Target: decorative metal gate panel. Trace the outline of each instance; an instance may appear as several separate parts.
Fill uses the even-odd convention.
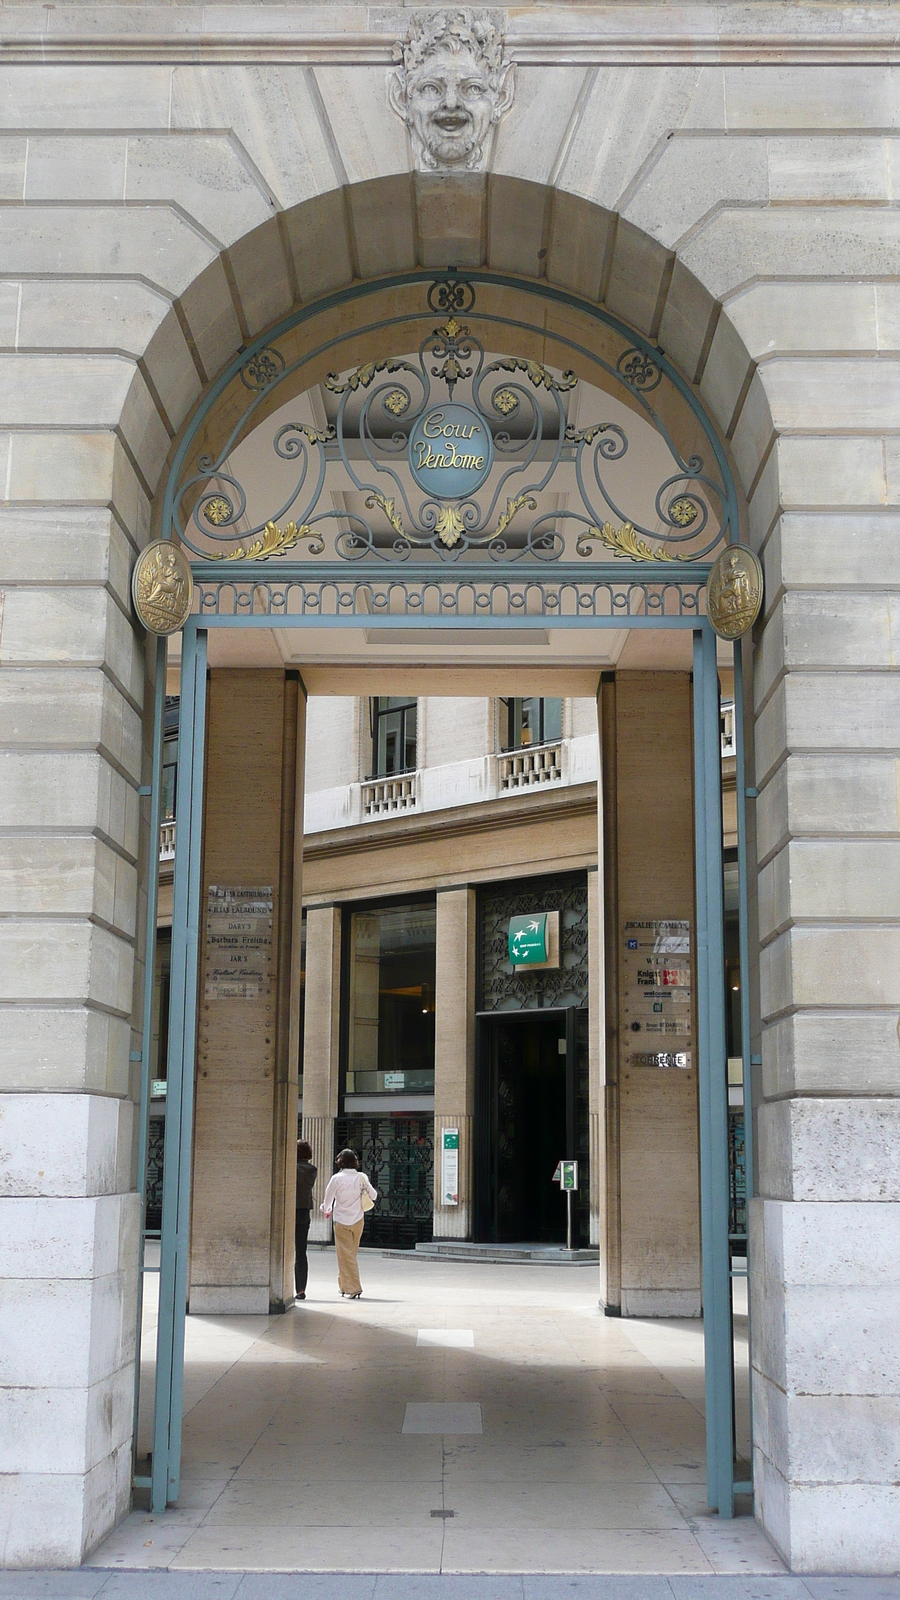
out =
[[[730,1188],[729,1231],[732,1246],[737,1245],[740,1254],[745,1250],[748,1228],[747,1205],[747,1180],[745,1122],[744,1109],[729,1111],[729,1166]]]
[[[145,1224],[148,1232],[156,1232],[161,1228],[165,1134],[165,1117],[151,1117],[149,1124],[147,1155],[147,1167],[145,1197]]]
[[[362,1242],[364,1246],[412,1249],[417,1243],[429,1241],[433,1235],[434,1120],[431,1116],[376,1116],[350,1115],[335,1120],[335,1156],[340,1149],[351,1148],[359,1155],[361,1164],[379,1193],[379,1199],[366,1219]]]
[[[242,352],[210,388],[177,449],[163,502],[162,535],[193,555],[194,610],[183,630],[178,808],[152,1499],[156,1511],[178,1499],[195,1047],[206,660],[208,635],[221,628],[417,630],[497,630],[671,628],[693,633],[694,720],[701,1170],[709,1503],[726,1517],[732,1514],[734,1467],[732,1346],[728,1247],[729,1185],[724,987],[719,712],[715,637],[705,617],[705,585],[715,551],[738,538],[737,497],[724,449],[690,387],[659,348],[608,312],[546,284],[480,271],[464,284],[448,273],[433,281],[420,309],[366,325],[362,316],[341,319],[346,331],[298,357],[299,330],[316,316],[384,291],[427,285],[432,275],[418,272],[348,289],[297,311]],[[569,417],[576,374],[516,355],[492,357],[466,323],[480,285],[519,292],[591,320],[596,349],[556,331],[551,342],[600,374],[603,393],[619,392],[629,413],[654,429],[660,452],[653,482],[641,475],[642,504],[630,507],[615,475],[631,444],[622,419]],[[297,418],[272,438],[272,504],[258,509],[233,466],[242,441],[286,399],[303,365],[365,332],[389,347],[395,322],[425,326],[418,353],[388,357],[328,376],[325,428]],[[436,386],[453,437],[447,447],[468,477],[450,493],[436,493],[427,441]],[[521,332],[549,339],[542,310],[531,322],[502,313],[478,310],[482,334],[507,344]],[[745,826],[738,804],[743,983],[747,994]],[[163,691],[157,688],[153,812],[158,827]],[[322,489],[335,469],[345,473],[347,493],[328,503]],[[145,1004],[142,1123],[146,1135],[149,1006]],[[744,1017],[745,1104],[749,1107],[749,1018]],[[146,971],[153,972],[154,904],[151,894]],[[742,655],[735,649],[735,700],[740,720]],[[547,489],[554,471],[566,474],[565,495]],[[676,436],[679,416],[694,443],[686,450]],[[738,728],[738,794],[743,799],[743,756]],[[471,441],[489,431],[482,459]],[[168,582],[172,566],[160,562],[159,581]]]

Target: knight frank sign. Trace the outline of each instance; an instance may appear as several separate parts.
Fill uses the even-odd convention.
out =
[[[417,421],[410,435],[408,453],[410,469],[415,482],[426,494],[441,499],[462,499],[478,491],[490,473],[493,457],[493,442],[485,421],[472,408],[450,402],[430,410]]]

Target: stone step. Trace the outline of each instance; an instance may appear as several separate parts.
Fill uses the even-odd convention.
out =
[[[477,1262],[500,1264],[524,1263],[556,1265],[589,1266],[599,1264],[599,1249],[568,1250],[561,1246],[523,1243],[507,1244],[478,1244],[467,1241],[433,1241],[416,1245],[414,1252],[398,1250],[383,1250],[384,1258],[395,1259],[414,1257],[419,1260]]]

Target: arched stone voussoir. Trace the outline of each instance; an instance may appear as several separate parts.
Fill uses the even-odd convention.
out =
[[[627,220],[568,192],[518,178],[475,173],[462,176],[399,174],[328,192],[281,213],[243,235],[194,278],[150,339],[140,364],[166,427],[173,437],[183,429],[202,394],[241,352],[301,306],[312,310],[348,286],[367,283],[400,299],[378,315],[407,315],[409,291],[403,280],[410,271],[508,273],[512,295],[555,288],[590,305],[602,306],[663,349],[711,416],[733,458],[748,498],[771,440],[771,422],[764,389],[752,387],[755,365],[740,335],[709,288],[674,253]],[[351,330],[359,319],[353,303],[328,313],[328,338],[344,323]],[[505,290],[495,284],[489,292],[499,307]],[[299,329],[292,337],[295,358],[305,336]],[[538,310],[538,327],[549,313]]]
[[[245,343],[285,315],[296,300],[306,304],[356,281],[401,275],[417,268],[470,270],[480,267],[553,283],[592,302],[603,299],[610,309],[651,338],[658,338],[674,260],[674,254],[624,219],[577,196],[517,177],[476,174],[397,174],[331,191],[289,209],[242,236],[192,282],[180,298],[183,325],[202,373],[208,379]],[[678,314],[692,323],[696,352],[702,348],[713,307],[696,294]],[[678,348],[672,353],[690,379],[696,362]]]

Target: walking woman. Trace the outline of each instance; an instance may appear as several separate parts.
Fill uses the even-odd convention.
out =
[[[361,1298],[362,1290],[358,1272],[357,1257],[363,1229],[364,1211],[370,1209],[377,1199],[377,1192],[364,1172],[360,1171],[358,1158],[352,1150],[344,1149],[338,1155],[336,1163],[338,1169],[328,1182],[320,1210],[333,1221],[338,1271],[338,1284],[341,1295],[356,1299]]]
[[[305,1300],[308,1277],[308,1259],[307,1248],[314,1185],[318,1169],[312,1162],[312,1147],[307,1141],[299,1140],[297,1144],[297,1171],[295,1225],[295,1293],[298,1300]]]

